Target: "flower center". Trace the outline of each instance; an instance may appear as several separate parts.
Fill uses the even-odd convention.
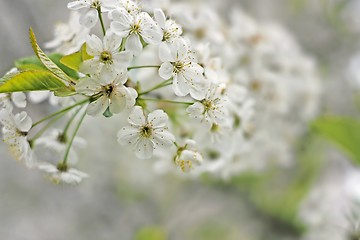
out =
[[[174,73],[178,73],[182,72],[185,66],[186,65],[182,62],[175,62],[174,64],[173,62],[174,69]]]
[[[140,129],[140,134],[142,137],[149,138],[152,136],[152,130],[153,130],[151,125],[148,124],[144,126]]]
[[[211,110],[215,109],[214,104],[213,106],[213,101],[209,100],[204,100],[200,102],[203,104],[203,105],[205,109],[205,112]]]
[[[141,31],[140,22],[138,23],[136,23],[131,26],[130,30],[130,34],[139,34]]]
[[[101,8],[101,5],[99,0],[93,0],[92,5],[91,3],[91,8],[97,9]]]
[[[105,64],[112,64],[113,62],[112,58],[112,54],[108,51],[105,51],[101,53],[100,56],[100,61],[104,63]]]
[[[114,89],[114,86],[112,84],[108,84],[110,85],[103,86],[103,93],[109,97],[110,97],[110,96]]]

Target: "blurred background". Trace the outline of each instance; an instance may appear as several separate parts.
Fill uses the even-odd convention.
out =
[[[55,239],[110,239],[163,240],[167,239],[182,240],[289,240],[302,239],[315,240],[360,239],[359,221],[360,209],[357,204],[360,199],[360,175],[358,167],[360,160],[360,129],[357,120],[359,114],[360,60],[360,19],[358,15],[360,8],[360,0],[223,0],[217,10],[226,19],[228,11],[236,5],[259,21],[280,23],[291,33],[305,52],[317,61],[323,88],[321,103],[321,117],[309,126],[309,130],[296,147],[297,164],[286,168],[268,169],[260,173],[243,174],[224,180],[205,175],[200,178],[190,179],[171,174],[159,175],[154,172],[152,163],[144,160],[119,158],[122,154],[113,138],[116,119],[107,119],[108,124],[103,124],[103,119],[89,118],[80,132],[81,136],[89,140],[87,149],[95,149],[90,151],[79,151],[81,168],[92,176],[78,186],[54,185],[47,181],[37,171],[30,171],[11,159],[4,144],[0,144],[0,239],[22,240]],[[40,45],[53,38],[53,26],[59,21],[67,21],[69,13],[66,8],[67,0],[0,0],[0,76],[9,70],[16,59],[33,54],[28,38],[28,30],[31,26],[36,33]],[[33,114],[43,114],[44,108],[32,107]],[[104,136],[109,141],[96,141],[96,136]]]

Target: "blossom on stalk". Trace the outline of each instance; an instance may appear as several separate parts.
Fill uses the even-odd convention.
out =
[[[221,92],[222,88],[213,84],[208,90],[205,98],[200,101],[196,102],[192,105],[187,108],[187,112],[188,112],[190,117],[197,119],[212,127],[213,124],[218,125],[224,122],[224,121],[227,116],[227,111],[225,106],[226,100],[225,96],[223,96]]]
[[[141,9],[138,3],[130,0],[112,0],[104,3],[104,5],[107,9],[112,10],[113,10],[120,7],[120,8],[124,8],[128,13],[134,16],[140,13],[141,11]]]
[[[174,159],[175,164],[180,167],[183,172],[188,172],[192,169],[194,164],[199,165],[203,162],[203,157],[196,149],[196,142],[193,140],[187,140],[184,147],[178,147],[177,153]]]
[[[68,146],[68,142],[69,140],[67,135],[63,133],[63,131],[59,129],[52,129],[48,134],[38,138],[35,142],[36,147],[39,146],[43,146],[51,150],[56,153],[61,154],[63,154]],[[76,152],[74,148],[80,148],[84,149],[86,146],[86,140],[80,137],[76,136],[70,148],[68,158],[67,158],[69,163],[74,163],[78,162],[78,157]]]
[[[131,52],[125,51],[119,51],[122,39],[116,35],[109,31],[108,30],[102,42],[99,37],[95,35],[89,36],[86,42],[86,50],[90,55],[94,56],[94,58],[84,61],[80,67],[80,72],[88,74],[94,74],[98,73],[102,74],[101,71],[121,71],[126,69],[130,65],[133,56]]]
[[[22,92],[16,92],[12,93],[0,93],[0,108],[6,109],[10,112],[12,112],[13,106],[14,105],[19,108],[25,108],[27,104],[26,99],[26,95]]]
[[[101,12],[106,12],[107,10],[103,8],[104,0],[78,0],[74,1],[67,4],[67,7],[71,10],[81,10],[81,16],[79,19],[79,23],[88,28],[93,28],[99,20],[98,11],[99,10],[103,11]]]
[[[38,169],[46,173],[51,181],[56,184],[64,183],[69,184],[79,184],[83,179],[88,177],[88,174],[85,173],[73,168],[69,168],[66,164],[61,163],[56,166],[52,164],[48,163],[39,163],[37,167],[38,167]]]
[[[162,110],[156,110],[150,113],[149,113],[147,117],[144,114],[143,109],[139,106],[135,106],[130,114],[129,119],[130,126],[124,127],[119,131],[118,136],[118,142],[122,145],[132,145],[135,149],[135,153],[138,158],[145,159],[151,158],[154,150],[158,147],[169,147],[174,144],[175,138],[172,133],[168,131],[168,117],[166,113]]]
[[[150,16],[148,13],[144,12],[134,15],[132,15],[123,8],[118,8],[110,12],[109,17],[112,21],[110,25],[111,30],[116,34],[122,38],[126,38],[125,49],[132,52],[136,56],[140,54],[143,48],[142,40],[149,44],[159,44],[162,39],[162,31],[156,23]]]
[[[160,58],[163,63],[159,69],[159,73],[160,77],[167,80],[173,78],[173,90],[177,96],[185,96],[190,93],[193,98],[200,100],[204,98],[206,93],[206,83],[203,74],[203,69],[200,65],[196,63],[194,57],[190,53],[188,47],[186,43],[183,39],[180,39],[169,45],[167,45],[160,49]]]
[[[4,142],[8,145],[10,152],[15,159],[19,161],[23,162],[30,168],[34,166],[35,161],[35,157],[28,140],[27,135],[32,126],[32,121],[25,111],[14,115],[10,112],[4,109],[0,111],[0,122],[3,126],[2,130]]]
[[[108,108],[111,113],[118,113],[126,108],[130,108],[135,105],[135,101],[137,97],[137,92],[133,88],[124,86],[127,80],[127,72],[122,72],[114,73],[110,72],[99,75],[95,75],[91,77],[83,77],[75,87],[77,92],[93,98],[94,99],[87,108],[87,113],[90,115],[96,115],[104,113]]]
[[[163,36],[162,41],[166,43],[168,43],[172,42],[180,37],[182,33],[182,27],[175,22],[175,21],[171,19],[167,20],[165,15],[162,9],[155,9],[154,12],[154,17],[156,21],[162,30],[163,32]]]

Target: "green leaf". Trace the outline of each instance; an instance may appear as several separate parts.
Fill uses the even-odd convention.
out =
[[[65,97],[72,96],[76,94],[76,92],[74,88],[75,87],[69,86],[67,87],[61,88],[54,91],[54,95],[58,97]]]
[[[86,50],[86,43],[84,43],[79,51],[75,53],[62,57],[60,60],[61,63],[71,69],[76,70],[74,71],[79,71],[79,70],[81,63],[89,59],[94,58],[88,54]]]
[[[37,91],[44,90],[55,90],[63,88],[66,86],[60,79],[50,72],[46,70],[31,70],[22,72],[13,75],[3,83],[0,87],[0,93],[17,92]]]
[[[43,63],[45,67],[57,77],[64,82],[64,84],[68,85],[71,83],[73,83],[73,79],[68,76],[43,52],[37,43],[36,38],[32,29],[30,28],[29,32],[31,44],[34,51],[36,55],[42,63]]]
[[[19,69],[21,71],[30,70],[34,70],[47,69],[44,65],[38,58],[37,56],[30,56],[32,57],[28,57],[20,59],[16,61],[15,62],[15,67]],[[52,61],[62,70],[69,76],[72,78],[77,79],[79,78],[77,71],[73,71],[75,70],[69,68],[60,62],[60,60],[63,56],[64,55],[58,53],[54,53],[49,55],[48,56],[51,61]]]
[[[329,141],[334,144],[339,148],[351,159],[356,163],[360,165],[360,121],[358,120],[347,117],[336,117],[322,117],[318,119],[312,123],[312,127],[315,132],[316,133]]]

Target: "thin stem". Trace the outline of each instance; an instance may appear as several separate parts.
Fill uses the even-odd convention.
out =
[[[30,140],[29,141],[33,142],[41,136],[42,136],[43,133],[51,126],[61,118],[65,115],[65,112],[57,116],[41,129],[34,137]]]
[[[71,124],[77,115],[81,110],[83,108],[79,108],[73,115],[69,120],[64,129],[62,135],[65,136],[66,136],[68,129],[70,128]]]
[[[156,65],[145,65],[143,66],[138,66],[128,67],[128,70],[136,69],[147,68],[160,68],[160,66]]]
[[[164,99],[160,99],[144,98],[139,98],[139,100],[148,101],[164,102],[168,103],[179,104],[191,105],[195,103],[193,102],[186,102],[176,101]]]
[[[172,79],[168,79],[170,80],[167,80],[159,84],[148,90],[144,92],[139,93],[139,95],[144,95],[149,93],[155,90],[168,86],[172,84]]]
[[[84,100],[79,102],[73,105],[58,111],[40,120],[32,125],[32,128],[43,122],[52,118],[60,114],[61,114],[65,113],[74,108],[77,106],[82,105],[90,101],[88,100],[90,99],[86,99]]]
[[[125,45],[128,38],[128,37],[124,38],[123,37],[120,47],[120,52],[124,51],[125,49]]]
[[[106,35],[106,31],[104,25],[102,16],[101,7],[98,7],[97,9],[99,18],[100,20],[101,25],[104,37]]]
[[[66,165],[67,161],[71,146],[72,146],[74,140],[81,125],[86,115],[86,111],[85,110],[79,121],[69,142],[68,146],[67,146],[63,161],[63,164]]]

